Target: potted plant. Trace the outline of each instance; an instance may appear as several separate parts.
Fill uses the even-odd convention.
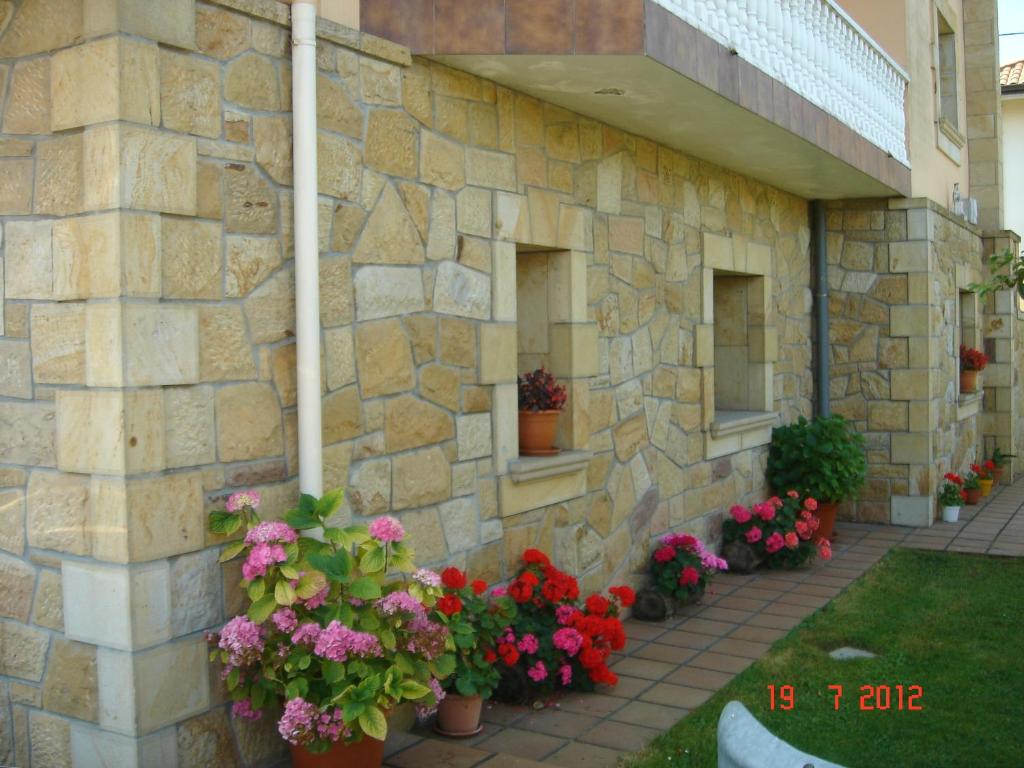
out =
[[[939,490],[938,499],[942,507],[943,522],[957,522],[961,505],[966,498],[966,493],[963,487],[965,480],[955,473],[947,473],[943,476],[945,481]]]
[[[992,456],[990,460],[994,466],[992,473],[994,485],[999,483],[1005,471],[1005,467],[1009,464],[1010,460],[1016,456],[1013,454],[1003,453],[1000,448],[996,447],[993,452]]]
[[[963,478],[964,502],[968,505],[977,505],[981,497],[981,492],[979,476],[974,472],[970,472]]]
[[[521,456],[541,456],[556,455],[559,451],[554,442],[559,416],[567,401],[567,392],[564,386],[557,383],[553,375],[542,367],[518,377],[519,429],[519,444]]]
[[[437,582],[444,591],[433,609],[437,620],[449,629],[449,649],[455,652],[455,670],[444,682],[446,694],[438,706],[435,729],[446,737],[469,737],[482,731],[480,720],[483,700],[490,698],[500,681],[500,673],[494,662],[498,638],[516,617],[516,603],[508,596],[487,596],[488,585],[482,580],[467,581],[466,573],[450,566],[442,572]]]
[[[987,497],[990,494],[993,484],[992,472],[995,468],[995,464],[990,459],[980,464],[971,464],[971,471],[977,475],[981,498]]]
[[[701,598],[714,574],[728,569],[727,562],[705,548],[700,539],[685,533],[674,533],[663,537],[658,548],[653,553],[651,566],[656,590],[680,606],[695,602]]]
[[[816,553],[825,560],[831,559],[831,546],[828,538],[814,535],[819,530],[820,522],[815,512],[821,507],[813,497],[802,497],[797,490],[790,490],[782,498],[775,496],[750,508],[735,504],[723,524],[724,554],[730,569],[746,572],[762,562],[773,568],[794,568],[805,564]]]
[[[614,586],[608,590],[610,597],[593,593],[580,605],[577,579],[554,567],[545,553],[535,549],[528,549],[523,552],[521,569],[507,589],[507,593],[517,604],[518,614],[500,637],[492,660],[503,672],[497,695],[503,701],[520,703],[546,697],[555,692],[568,690],[591,691],[598,684],[613,686],[619,679],[609,668],[611,653],[624,649],[626,636],[618,613],[634,604],[635,594],[629,586]],[[505,589],[497,588],[492,594],[504,595]]]
[[[331,527],[326,522],[341,504],[342,491],[333,491],[319,499],[303,494],[297,507],[287,513],[284,521],[261,521],[258,515],[259,495],[250,491],[231,495],[225,511],[210,514],[210,532],[227,536],[245,530],[244,538],[227,545],[221,556],[222,562],[244,555],[242,583],[250,602],[246,613],[233,618],[212,638],[211,661],[220,661],[234,716],[257,719],[267,705],[284,705],[277,731],[291,745],[293,762],[296,767],[341,764],[351,767],[380,767],[389,711],[405,700],[429,707],[444,697],[440,682],[455,669],[455,657],[446,651],[447,627],[430,619],[430,610],[441,595],[440,588],[416,571],[400,523],[392,517],[377,517],[369,526]],[[299,532],[316,529],[316,538]]]
[[[776,495],[790,489],[796,489],[801,495],[818,500],[816,515],[820,521],[818,536],[832,539],[837,504],[853,497],[865,481],[867,469],[864,439],[840,414],[826,417],[815,417],[811,422],[802,417],[795,423],[773,429],[767,465],[767,478]]]
[[[960,393],[977,393],[977,381],[979,372],[987,366],[989,359],[984,353],[977,349],[967,347],[961,344],[960,349]]]

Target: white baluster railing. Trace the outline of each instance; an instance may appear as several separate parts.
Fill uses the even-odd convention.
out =
[[[731,49],[750,63],[786,85],[842,122],[904,164],[908,165],[904,103],[909,76],[873,39],[832,0],[654,0],[659,4],[699,30]]]

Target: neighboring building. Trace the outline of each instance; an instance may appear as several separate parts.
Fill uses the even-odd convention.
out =
[[[930,525],[938,480],[993,449],[1021,446],[1021,326],[1009,291],[982,306],[967,287],[984,276],[982,254],[1019,240],[1003,230],[995,0],[716,2],[585,0],[515,3],[498,0],[324,0],[318,35],[319,205],[325,486],[345,486],[352,520],[387,512],[401,517],[423,564],[456,563],[487,579],[505,578],[525,546],[541,546],[589,588],[642,577],[653,537],[680,527],[717,540],[727,508],[765,495],[763,470],[772,425],[814,412],[814,237],[827,240],[832,406],[868,435],[870,482],[847,516],[876,522]],[[0,763],[43,766],[267,765],[282,747],[267,725],[229,721],[202,636],[241,608],[238,565],[221,566],[204,518],[236,488],[258,487],[267,515],[281,515],[298,497],[289,8],[273,0],[23,0],[0,3],[0,215],[3,274],[0,386],[0,697]],[[571,388],[555,461],[518,459],[516,373],[543,362]],[[983,398],[957,392],[957,348],[962,339],[992,354]],[[977,226],[952,213],[954,185],[980,208]],[[813,231],[811,200],[825,200],[825,233]]]
[[[1004,194],[1005,227],[1017,233],[1024,232],[1024,59],[1000,67],[1001,104],[1003,119],[1002,160],[1004,172]]]

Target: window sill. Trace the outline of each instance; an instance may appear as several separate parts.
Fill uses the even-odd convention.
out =
[[[975,393],[960,394],[958,398],[957,407],[957,420],[961,421],[974,416],[980,413],[984,395],[983,390]]]
[[[940,118],[936,123],[936,147],[951,160],[958,165],[962,165],[962,149],[966,141],[962,133],[944,118]]]
[[[565,501],[585,495],[587,486],[587,469],[593,454],[588,451],[564,451],[556,456],[546,457],[525,457],[509,460],[508,473],[500,478],[499,514],[502,518]]]
[[[768,444],[771,440],[772,427],[777,423],[778,414],[774,412],[744,411],[718,411],[705,436],[705,459],[716,458],[759,446]]]

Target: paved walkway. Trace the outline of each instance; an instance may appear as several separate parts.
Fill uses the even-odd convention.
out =
[[[840,522],[832,561],[796,571],[760,571],[752,575],[722,574],[715,578],[713,590],[700,605],[687,607],[685,614],[663,623],[625,622],[629,644],[612,666],[621,679],[617,686],[594,694],[573,694],[560,699],[557,705],[540,711],[495,704],[484,709],[485,731],[469,740],[447,740],[424,728],[410,733],[393,733],[388,739],[386,765],[390,768],[509,768],[612,768],[622,756],[636,751],[701,704],[769,649],[772,643],[833,598],[895,546],[1024,557],[1024,479],[1013,486],[1002,486],[979,507],[965,507],[957,524],[937,523],[927,530]]]

